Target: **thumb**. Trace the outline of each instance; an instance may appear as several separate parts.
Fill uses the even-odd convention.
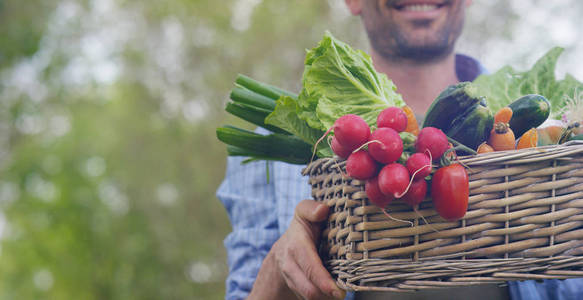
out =
[[[329,210],[328,206],[324,204],[317,202],[313,200],[303,200],[296,206],[295,211],[296,217],[304,221],[312,223],[321,222],[327,219]]]

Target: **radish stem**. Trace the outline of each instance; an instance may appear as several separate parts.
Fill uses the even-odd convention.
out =
[[[469,153],[473,155],[476,155],[477,153],[476,151],[455,140],[449,137],[447,137],[448,141],[455,145],[456,146],[460,147],[459,149]]]

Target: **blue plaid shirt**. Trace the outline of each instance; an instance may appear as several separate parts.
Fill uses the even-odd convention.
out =
[[[292,219],[296,205],[303,199],[311,199],[311,187],[308,183],[308,178],[301,176],[301,171],[304,166],[292,165],[280,162],[271,162],[259,161],[241,165],[242,158],[234,157],[229,157],[225,180],[218,189],[217,196],[223,203],[229,215],[233,230],[224,241],[228,256],[229,273],[226,283],[226,299],[244,299],[250,291],[263,260],[272,246],[287,229]],[[269,180],[267,173],[269,168]]]
[[[272,246],[287,229],[292,219],[296,205],[303,199],[311,199],[311,187],[308,183],[308,178],[300,175],[304,166],[292,165],[280,162],[257,161],[242,165],[243,157],[228,157],[226,176],[217,192],[217,196],[226,208],[232,225],[233,230],[224,241],[228,256],[229,274],[226,281],[226,299],[245,299],[250,292],[262,262]],[[542,284],[533,281],[517,282],[509,282],[509,289],[512,299],[523,300],[552,300],[583,299],[583,279],[545,280]],[[486,70],[477,61],[467,56],[456,55],[456,71],[460,81],[471,81]],[[348,293],[346,299],[354,299],[354,294]]]

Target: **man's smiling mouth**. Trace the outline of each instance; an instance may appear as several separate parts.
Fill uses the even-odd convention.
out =
[[[446,5],[446,2],[438,1],[398,1],[390,6],[395,9],[401,11],[423,12],[436,10]]]

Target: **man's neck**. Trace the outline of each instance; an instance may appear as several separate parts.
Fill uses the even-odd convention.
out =
[[[417,114],[424,114],[438,94],[448,86],[459,82],[455,69],[455,54],[453,53],[438,61],[427,63],[417,63],[404,61],[400,62],[385,59],[371,48],[371,55],[375,69],[379,72],[385,73],[395,84],[398,92],[402,95],[404,100],[413,110]]]

